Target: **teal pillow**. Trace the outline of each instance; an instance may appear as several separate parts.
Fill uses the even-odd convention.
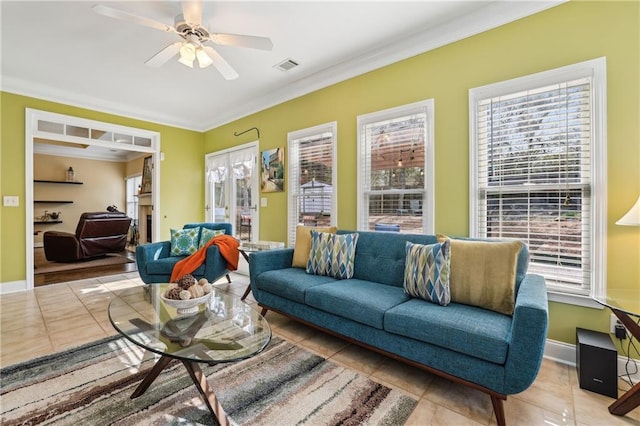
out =
[[[444,306],[449,305],[451,298],[450,287],[449,283],[451,258],[450,241],[448,238],[445,242],[428,245],[414,244],[406,241],[406,257],[404,279],[404,292],[410,296],[423,299]]]
[[[310,274],[330,276],[339,279],[348,279],[353,277],[356,246],[358,238],[357,233],[339,235],[334,233],[318,232],[312,229],[311,234],[311,248],[308,262],[307,263],[306,272]]]
[[[225,230],[224,229],[218,230],[213,230],[208,228],[202,227],[201,230],[199,243],[198,248],[201,248],[205,246],[212,238],[216,236],[225,234]]]
[[[171,256],[176,256],[189,255],[197,252],[200,230],[199,226],[194,228],[182,229],[175,230],[173,229],[170,230],[171,238],[171,250],[170,252]]]

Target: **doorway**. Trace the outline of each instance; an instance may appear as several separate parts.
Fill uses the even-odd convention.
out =
[[[31,290],[35,287],[34,266],[34,227],[36,220],[33,206],[37,203],[53,203],[57,205],[64,203],[78,203],[77,199],[34,200],[34,172],[42,172],[34,169],[34,154],[39,154],[81,159],[126,162],[141,156],[151,156],[154,166],[152,172],[152,191],[149,198],[152,205],[158,207],[153,210],[153,226],[155,236],[159,227],[159,216],[160,134],[155,132],[43,111],[26,109],[25,167],[26,243],[26,281],[16,290]],[[50,185],[65,184],[60,187],[66,187],[85,184],[67,176],[67,179],[39,180],[40,184]],[[46,225],[63,222],[48,222],[48,219],[41,219],[47,221]]]
[[[242,242],[254,241],[258,239],[259,231],[259,218],[257,206],[257,201],[259,194],[259,176],[257,164],[258,154],[258,141],[249,143],[229,149],[208,154],[205,157],[206,176],[205,195],[205,217],[208,222],[227,222],[232,223],[235,237]]]

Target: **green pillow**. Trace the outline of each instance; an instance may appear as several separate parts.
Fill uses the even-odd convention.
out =
[[[171,238],[171,247],[170,256],[180,256],[193,254],[197,251],[200,232],[200,227],[194,227],[196,228],[180,229],[176,230],[172,229],[170,230]]]
[[[225,234],[225,230],[224,229],[218,230],[213,230],[208,228],[202,227],[201,230],[200,239],[199,243],[198,248],[201,248],[205,246],[210,240],[216,236]]]
[[[522,246],[522,241],[511,241],[467,240],[451,239],[451,259],[450,282],[451,301],[480,307],[512,316],[515,306],[515,286],[518,256]],[[442,241],[446,237],[439,234],[438,241]]]

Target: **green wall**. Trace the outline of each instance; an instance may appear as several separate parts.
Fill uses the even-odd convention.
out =
[[[468,116],[468,89],[603,56],[607,57],[608,86],[608,211],[607,284],[610,289],[633,289],[640,300],[640,230],[613,224],[633,205],[640,192],[640,2],[571,2],[484,33],[363,75],[251,115],[207,132],[205,138],[205,151],[212,151],[219,147],[225,148],[252,140],[253,134],[249,134],[245,139],[234,137],[232,133],[256,126],[260,131],[260,150],[286,146],[288,132],[331,121],[338,122],[338,224],[340,228],[352,229],[356,228],[356,121],[358,115],[429,98],[435,99],[435,231],[453,235],[467,235],[469,231]],[[609,323],[608,311],[551,302],[549,338],[574,343],[576,326],[606,331]],[[260,239],[286,241],[286,193],[267,193],[268,206],[260,210]]]
[[[468,89],[603,56],[607,57],[608,86],[608,209],[607,284],[610,289],[631,289],[640,299],[640,229],[617,226],[613,223],[634,203],[640,191],[640,2],[569,2],[538,14],[363,75],[265,110],[204,133],[193,132],[5,93],[1,94],[1,189],[3,195],[19,195],[24,201],[24,108],[29,107],[152,130],[161,131],[165,160],[161,165],[161,201],[162,237],[168,237],[168,228],[203,218],[203,154],[255,140],[254,132],[236,138],[233,133],[255,126],[260,128],[260,150],[285,146],[288,132],[331,121],[338,121],[338,225],[353,230],[356,226],[356,121],[358,115],[429,98],[435,99],[435,191],[436,203],[435,222],[437,231],[453,235],[468,235]],[[24,206],[22,201],[20,208],[0,208],[1,237],[0,252],[1,261],[0,282],[25,279]],[[549,338],[574,343],[575,326],[607,331],[609,315],[607,311],[551,302]],[[260,239],[286,241],[286,196],[285,192],[262,194],[269,204],[260,210]]]
[[[0,219],[0,283],[25,280],[26,260],[25,222],[26,208],[33,208],[25,205],[25,107],[159,132],[161,136],[161,149],[164,153],[165,160],[160,163],[161,179],[160,203],[161,239],[169,239],[169,227],[182,227],[183,223],[204,220],[203,146],[204,136],[201,132],[195,132],[61,104],[4,92],[0,92],[0,117],[1,121],[0,140],[0,187],[2,195],[18,195],[20,199],[20,208],[2,207]]]

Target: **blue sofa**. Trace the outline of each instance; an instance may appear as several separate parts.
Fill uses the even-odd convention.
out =
[[[163,241],[148,244],[140,245],[136,247],[136,260],[139,274],[141,278],[146,284],[160,283],[168,283],[175,264],[180,260],[184,259],[186,256],[170,256],[171,241]],[[206,278],[209,282],[213,282],[226,275],[229,283],[231,282],[225,259],[221,255],[219,249],[216,245],[212,245],[207,248],[205,263],[191,274],[197,279]],[[229,223],[193,223],[184,225],[183,229],[199,227],[215,230],[224,230],[226,235],[233,235],[232,230],[232,225]]]
[[[517,261],[515,310],[512,316],[477,307],[452,302],[446,307],[408,296],[403,290],[406,241],[422,244],[434,244],[437,236],[383,232],[359,231],[355,260],[355,271],[352,279],[340,281],[330,277],[307,274],[303,268],[292,268],[293,248],[250,253],[250,278],[253,295],[265,313],[271,310],[381,353],[489,394],[498,424],[505,425],[503,401],[511,394],[522,392],[532,384],[541,365],[548,323],[548,307],[545,282],[542,276],[527,273],[529,255],[526,246],[521,249]]]

